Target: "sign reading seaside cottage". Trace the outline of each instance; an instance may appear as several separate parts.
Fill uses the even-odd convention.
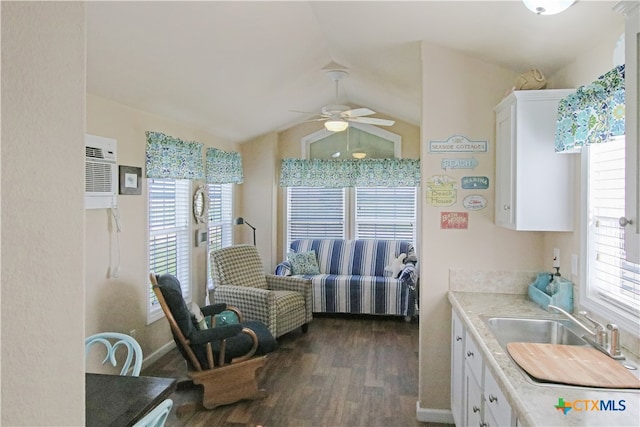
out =
[[[460,153],[481,152],[486,153],[488,145],[487,141],[472,141],[465,137],[460,135],[454,135],[443,141],[429,141],[429,153]]]

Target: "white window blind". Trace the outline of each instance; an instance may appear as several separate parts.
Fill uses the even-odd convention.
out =
[[[416,223],[416,187],[398,187],[394,188],[378,187],[361,187],[355,189],[355,239],[385,239],[415,241]]]
[[[149,210],[149,271],[159,274],[169,273],[177,277],[181,284],[183,295],[186,301],[191,302],[190,281],[190,232],[189,225],[191,208],[190,185],[190,180],[159,179],[148,179]],[[160,312],[159,304],[150,285],[149,287],[149,313],[150,317]]]
[[[597,296],[637,317],[640,313],[640,265],[625,261],[624,244],[624,228],[619,226],[618,219],[624,215],[625,201],[625,145],[624,138],[616,138],[615,140],[601,144],[593,144],[589,146],[588,164],[589,170],[589,189],[588,278],[589,294]]]
[[[415,243],[417,214],[417,189],[413,187],[401,187],[391,188],[385,187],[329,188],[289,187],[287,191],[287,249],[293,240],[307,238],[362,239],[389,239],[406,240]]]
[[[207,184],[209,200],[208,219],[208,256],[212,251],[232,245],[232,234],[233,190],[232,184],[228,184]],[[207,277],[208,288],[213,287],[209,266]],[[209,264],[210,255],[207,258],[207,266]]]
[[[287,193],[287,249],[293,240],[305,238],[327,238],[342,239],[346,238],[345,217],[345,190],[341,188],[325,188],[289,187]]]

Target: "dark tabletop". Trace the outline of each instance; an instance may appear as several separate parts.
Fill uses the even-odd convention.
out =
[[[127,376],[95,374],[87,373],[85,389],[86,413],[86,426],[105,426],[122,427],[131,425],[168,397],[175,388],[177,380],[170,378],[149,377],[141,376],[137,377]]]

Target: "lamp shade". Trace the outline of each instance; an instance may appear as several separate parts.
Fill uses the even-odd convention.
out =
[[[551,15],[559,13],[569,8],[576,0],[523,0],[523,2],[528,9],[535,13],[539,15]]]
[[[347,121],[342,119],[328,119],[324,124],[325,128],[330,131],[333,132],[338,132],[345,131],[348,127],[349,125]]]

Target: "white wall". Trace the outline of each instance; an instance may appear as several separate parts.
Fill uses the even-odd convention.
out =
[[[272,132],[242,144],[242,156],[245,181],[242,185],[241,215],[256,228],[256,245],[258,249],[266,272],[273,273],[276,265],[279,261],[276,253],[277,233],[277,200],[278,180],[280,163],[277,157],[278,140],[277,134]],[[253,244],[253,236],[251,228],[243,224],[238,231],[240,236],[236,243]]]
[[[1,388],[2,425],[21,426],[84,425],[84,160],[86,28],[84,2],[2,2],[2,242],[2,365]]]
[[[535,271],[543,266],[543,233],[511,231],[494,225],[495,161],[495,116],[493,110],[513,84],[516,75],[507,70],[440,47],[422,43],[423,105],[421,135],[421,166],[422,182],[420,196],[422,200],[420,270],[420,365],[419,407],[427,412],[449,409],[450,365],[450,305],[447,299],[449,283],[449,269]],[[471,174],[490,177],[490,188],[483,194],[488,200],[487,208],[479,211],[466,211],[462,206],[463,191],[459,189],[457,203],[448,207],[434,207],[426,202],[426,181],[430,176],[444,174],[457,178],[459,188],[460,177]],[[488,141],[488,154],[473,153],[479,164],[475,170],[442,170],[440,164],[442,157],[471,157],[428,153],[428,141],[442,140],[456,134],[463,135],[470,139]],[[440,230],[440,213],[444,211],[469,212],[469,225],[467,230]]]
[[[148,230],[147,207],[147,184],[144,178],[145,164],[146,131],[157,131],[188,141],[195,141],[227,151],[237,151],[237,145],[181,123],[141,111],[95,95],[87,94],[87,133],[116,139],[118,143],[118,165],[142,167],[142,195],[117,195],[123,232],[117,237],[113,222],[107,209],[85,210],[87,244],[86,251],[86,335],[106,331],[128,332],[134,329],[146,359],[152,356],[172,339],[167,321],[163,318],[147,326],[146,309],[149,282],[147,252]],[[206,244],[198,247],[192,246],[192,288],[195,301],[200,305],[204,304],[206,277]],[[118,263],[118,238],[120,250],[120,265],[118,278],[108,274]],[[191,215],[192,236],[206,226],[196,224]],[[195,180],[191,188],[195,191],[197,184],[204,182]],[[101,371],[100,366],[89,365],[90,369]]]

